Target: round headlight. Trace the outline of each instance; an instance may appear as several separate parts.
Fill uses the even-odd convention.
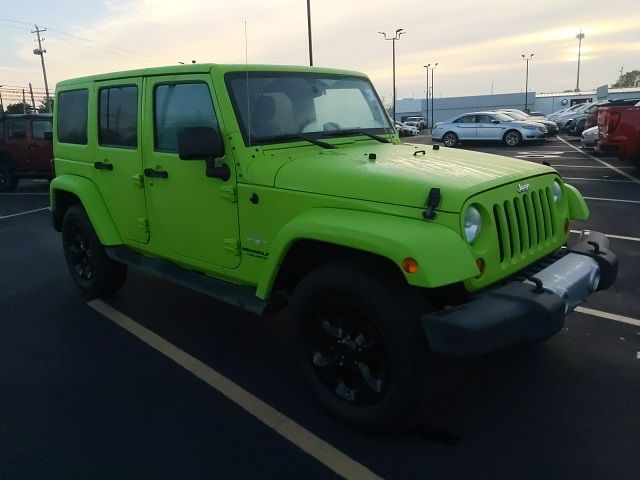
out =
[[[481,228],[481,215],[478,209],[474,206],[470,206],[465,212],[464,221],[464,226],[465,234],[466,238],[469,243],[473,243],[477,238],[480,232]]]
[[[554,180],[553,187],[553,196],[555,203],[559,203],[561,201],[562,197],[562,187],[559,181],[558,180]]]

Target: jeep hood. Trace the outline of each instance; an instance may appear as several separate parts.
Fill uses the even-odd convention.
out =
[[[530,162],[489,154],[441,147],[436,151],[429,145],[370,145],[321,150],[312,154],[293,156],[281,166],[275,175],[273,186],[277,188],[421,208],[425,206],[429,190],[435,187],[441,190],[441,202],[437,210],[460,213],[464,203],[470,196],[505,184],[524,180],[534,176],[555,173],[551,168]]]

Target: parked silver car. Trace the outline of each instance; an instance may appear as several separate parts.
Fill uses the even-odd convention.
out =
[[[504,113],[509,116],[516,120],[539,123],[543,125],[547,128],[549,136],[556,135],[560,131],[556,123],[545,118],[541,117],[536,118],[529,115],[519,110],[515,109],[499,109],[498,112]]]
[[[457,116],[445,122],[439,122],[434,125],[432,136],[432,140],[442,142],[445,146],[452,147],[460,141],[467,140],[475,141],[480,140],[500,140],[508,146],[515,146],[525,141],[544,139],[548,133],[547,128],[542,124],[526,121],[517,121],[505,114],[497,112],[484,111],[482,112],[472,112]]]
[[[581,139],[581,145],[583,149],[595,149],[595,143],[598,137],[598,127],[597,125],[587,129],[582,132]]]

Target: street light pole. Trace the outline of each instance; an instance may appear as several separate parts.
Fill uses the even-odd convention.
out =
[[[435,69],[438,65],[437,61],[431,69],[431,114],[432,128],[435,123],[434,108],[434,101],[435,97],[434,86],[434,71]]]
[[[392,118],[395,123],[396,103],[395,68],[395,42],[399,39],[401,35],[405,33],[404,29],[400,28],[395,31],[394,37],[388,37],[385,32],[377,32],[383,35],[385,40],[392,41],[392,54],[393,70],[392,68],[393,76],[393,95]]]
[[[581,48],[581,42],[584,37],[585,39],[585,34],[583,34],[580,28],[580,32],[576,35],[576,37],[579,41],[578,61],[577,74],[577,80],[576,87],[575,91],[578,92],[580,91],[579,84],[580,74],[580,70]]]
[[[307,8],[308,30],[308,34],[309,54],[309,58],[310,66],[313,66],[312,40],[311,27],[311,19],[310,0],[307,0]]]
[[[431,65],[432,64],[428,64],[423,66],[426,70],[426,127],[428,130],[429,126],[429,69]]]
[[[528,69],[529,61],[533,59],[534,54],[532,52],[528,58],[523,54],[521,55],[523,60],[525,60],[526,64],[526,72],[525,93],[525,105],[524,110],[528,115],[528,75],[529,67]]]

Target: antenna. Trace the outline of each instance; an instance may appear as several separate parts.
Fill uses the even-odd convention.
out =
[[[249,147],[251,147],[251,121],[250,98],[249,86],[248,51],[247,28],[247,23],[245,19],[244,24],[244,28],[245,50],[245,58],[246,80],[246,85],[247,107],[247,113],[248,135],[248,139]]]

